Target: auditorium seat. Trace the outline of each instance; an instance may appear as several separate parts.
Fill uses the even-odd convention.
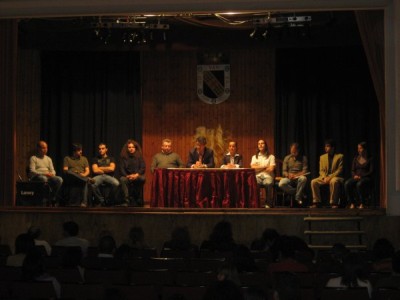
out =
[[[153,285],[157,286],[172,285],[175,283],[175,273],[174,271],[164,270],[156,270],[154,271],[135,271],[131,272],[130,281],[129,283],[132,285]]]
[[[47,282],[27,281],[14,281],[10,284],[11,294],[11,299],[20,300],[43,299],[55,299],[57,298],[55,290],[52,282],[46,281]]]
[[[61,283],[61,295],[62,299],[86,300],[93,300],[104,299],[104,284],[87,284],[65,283]]]
[[[155,287],[151,285],[136,286],[126,285],[115,285],[110,288],[118,290],[123,299],[145,300],[159,300],[160,296]]]
[[[184,250],[180,250],[165,248],[163,248],[160,254],[160,257],[171,258],[194,258],[198,257],[198,254],[197,249]]]
[[[398,288],[379,288],[373,291],[373,299],[376,300],[396,300],[400,299],[400,287]]]
[[[78,268],[47,268],[47,273],[51,275],[57,279],[60,283],[84,283],[84,279],[82,277],[81,273],[80,273]]]
[[[196,286],[198,287],[193,287],[173,286],[164,286],[162,290],[162,299],[169,299],[173,296],[180,295],[185,299],[196,300],[202,300],[206,290],[206,287]]]
[[[84,275],[85,279],[85,283],[92,284],[121,284],[121,285],[130,283],[130,278],[128,270],[116,269],[85,269]]]
[[[368,300],[370,299],[367,288],[330,288],[325,287],[322,291],[320,299],[323,300],[338,300],[336,299],[345,300]]]
[[[244,273],[239,273],[239,279],[242,286],[253,287],[260,287],[258,288],[267,287],[271,287],[272,285],[272,281],[270,277],[265,273],[261,272],[242,272]]]
[[[213,272],[197,272],[184,271],[180,272],[176,272],[176,279],[175,281],[177,286],[207,286],[216,281],[217,277],[217,274]]]

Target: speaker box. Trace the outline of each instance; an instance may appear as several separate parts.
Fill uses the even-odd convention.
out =
[[[16,186],[17,190],[16,204],[20,206],[41,206],[44,204],[44,200],[46,188],[46,183],[42,182],[17,182]]]

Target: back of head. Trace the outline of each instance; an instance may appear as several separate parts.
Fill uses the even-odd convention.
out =
[[[100,238],[98,247],[99,251],[99,253],[112,254],[115,252],[116,248],[116,243],[113,237],[111,236],[104,236]]]
[[[188,250],[191,246],[191,240],[189,232],[187,228],[188,227],[177,227],[172,231],[171,236],[171,244],[172,248],[179,250]]]
[[[17,254],[24,253],[26,254],[31,249],[35,246],[33,238],[28,234],[27,233],[23,233],[23,234],[18,235],[15,241],[15,253]]]
[[[64,233],[68,236],[77,236],[79,232],[79,228],[78,224],[72,221],[68,221],[68,222],[63,223],[63,227]]]
[[[130,229],[129,236],[129,237],[133,244],[137,243],[138,242],[143,242],[144,240],[144,232],[142,228],[140,227],[133,227]]]
[[[385,238],[381,238],[377,240],[376,240],[373,246],[373,252],[374,258],[375,260],[379,260],[383,259],[390,258],[392,257],[395,251],[393,244],[388,240]]]
[[[230,223],[226,221],[219,221],[214,227],[212,232],[210,236],[210,241],[217,242],[232,242],[233,240],[231,223]]]
[[[39,227],[35,226],[31,226],[28,230],[27,232],[33,239],[37,239],[41,235],[41,231]]]

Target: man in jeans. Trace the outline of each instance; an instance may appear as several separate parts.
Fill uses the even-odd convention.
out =
[[[104,184],[108,185],[112,187],[112,195],[115,196],[119,185],[119,181],[114,177],[115,167],[116,169],[115,159],[112,157],[107,155],[108,149],[106,143],[100,143],[98,146],[98,151],[99,155],[92,160],[92,171],[95,176],[93,177],[94,183],[92,186],[94,195],[100,203],[100,205],[105,206],[105,201],[104,197],[100,191],[99,188],[100,185]]]

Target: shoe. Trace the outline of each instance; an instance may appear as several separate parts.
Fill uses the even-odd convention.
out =
[[[85,203],[81,203],[80,206],[82,208],[86,208],[87,206],[87,204]]]
[[[354,207],[356,206],[352,203],[349,208],[352,209],[356,208]]]
[[[314,208],[319,208],[319,203],[317,202],[313,202],[311,206],[309,207],[313,209]]]
[[[333,209],[337,209],[338,207],[338,205],[331,205],[332,210]]]
[[[265,206],[266,209],[270,209],[271,208],[267,203]]]
[[[303,201],[301,200],[295,200],[296,206],[298,207],[302,207],[303,205]]]
[[[360,204],[358,207],[358,209],[364,209],[365,208],[363,204]]]
[[[128,207],[128,203],[126,202],[119,205],[121,207]]]

